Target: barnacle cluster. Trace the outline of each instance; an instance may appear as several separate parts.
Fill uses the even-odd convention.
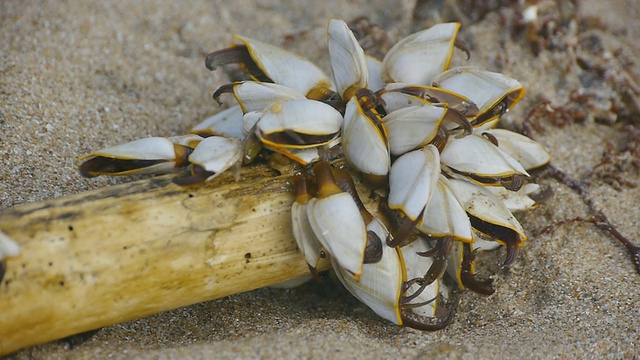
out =
[[[443,23],[411,35],[394,44],[381,61],[365,53],[350,28],[341,20],[330,20],[328,27],[328,47],[333,77],[327,76],[318,66],[301,56],[253,39],[235,35],[236,45],[208,54],[205,65],[211,70],[235,63],[253,79],[225,85],[216,90],[213,97],[219,101],[223,94],[232,93],[237,104],[196,125],[190,135],[171,138],[147,138],[95,152],[81,158],[80,171],[84,176],[162,173],[188,168],[187,174],[174,179],[179,185],[207,181],[238,163],[249,163],[263,150],[280,153],[304,166],[290,179],[297,195],[291,211],[293,233],[313,275],[322,256],[329,256],[338,278],[352,294],[384,318],[395,323],[427,330],[441,329],[450,323],[454,312],[454,299],[458,289],[469,289],[486,295],[494,292],[491,282],[475,276],[475,258],[481,251],[506,246],[506,258],[501,266],[511,265],[527,236],[511,211],[529,210],[535,203],[529,196],[538,186],[528,182],[528,170],[547,165],[550,156],[541,145],[522,135],[495,127],[502,116],[524,96],[525,90],[518,81],[505,75],[473,67],[448,68],[456,46],[468,53],[463,43],[457,39],[459,23]],[[340,149],[346,161],[378,195],[380,209],[366,209],[348,172],[327,162],[328,149]]]

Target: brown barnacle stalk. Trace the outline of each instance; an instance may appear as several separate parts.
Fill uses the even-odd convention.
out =
[[[333,175],[332,169],[330,163],[326,161],[320,161],[315,164],[312,168],[312,172],[315,177],[318,189],[317,194],[317,198],[325,198],[330,196],[336,194],[343,192],[337,184]]]
[[[449,132],[445,129],[443,127],[439,127],[436,136],[432,139],[431,144],[433,144],[437,148],[439,153],[442,153],[448,141],[449,137]]]
[[[302,204],[306,204],[314,195],[317,191],[315,188],[314,178],[310,176],[305,172],[300,172],[293,175],[290,179],[294,189],[296,198],[296,202]]]

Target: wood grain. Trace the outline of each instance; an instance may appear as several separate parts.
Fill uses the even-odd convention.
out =
[[[224,174],[210,183],[184,188],[173,184],[170,176],[157,177],[100,189],[40,203],[31,204],[0,212],[0,229],[21,244],[20,256],[7,259],[7,272],[0,286],[0,356],[24,347],[45,342],[109,325],[132,320],[163,311],[283,282],[308,274],[308,268],[295,243],[290,230],[290,208],[293,198],[288,185],[288,176],[279,176],[264,165],[241,169],[239,182],[230,174]],[[320,268],[329,268],[325,260]]]

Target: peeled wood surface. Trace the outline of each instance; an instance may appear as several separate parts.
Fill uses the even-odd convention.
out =
[[[265,166],[242,169],[238,183],[230,172],[207,184],[184,188],[173,184],[170,176],[151,178],[15,208],[0,213],[0,229],[21,244],[21,255],[7,259],[7,272],[0,286],[0,356],[28,346],[175,308],[275,284],[308,274],[308,268],[295,243],[290,230],[290,207],[294,197],[287,182],[288,176],[276,176]]]

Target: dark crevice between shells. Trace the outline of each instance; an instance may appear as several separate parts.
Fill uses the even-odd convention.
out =
[[[244,139],[242,144],[243,152],[242,164],[246,165],[252,162],[259,154],[263,147],[262,142],[258,138],[256,134],[257,122],[251,129],[248,133]]]
[[[381,98],[374,92],[365,88],[361,88],[356,92],[355,96],[361,109],[364,113],[374,124],[377,127],[381,134],[387,134],[381,119],[386,115],[385,104]]]
[[[526,176],[519,174],[514,174],[509,176],[497,177],[486,177],[480,176],[476,174],[460,171],[450,167],[447,168],[452,171],[452,172],[472,179],[484,185],[501,185],[508,190],[513,191],[519,191],[526,182]]]
[[[229,48],[218,50],[207,55],[205,59],[205,64],[208,69],[213,71],[219,66],[234,64],[238,64],[253,78],[258,81],[273,83],[273,82],[260,68],[252,58],[248,49],[245,45],[236,45]]]
[[[191,165],[191,176],[176,177],[172,179],[174,183],[181,186],[185,186],[192,185],[204,182],[211,176],[215,175],[215,172],[206,171],[205,169],[200,166],[196,165]]]
[[[367,243],[365,248],[364,259],[363,263],[366,264],[378,263],[382,259],[383,251],[383,246],[382,241],[378,235],[370,229],[367,233]]]
[[[474,119],[470,122],[474,127],[478,127],[489,121],[490,121],[496,117],[500,117],[506,113],[511,106],[514,100],[516,99],[519,92],[513,92],[505,97],[492,108],[480,114]]]
[[[283,129],[282,131],[266,134],[262,132],[260,134],[261,138],[276,145],[303,146],[322,145],[332,140],[336,137],[336,133],[332,134],[323,135],[299,133],[290,129]]]
[[[431,86],[414,86],[410,85],[397,89],[389,90],[389,92],[398,92],[422,99],[432,104],[446,104],[447,108],[457,111],[464,116],[471,117],[478,115],[479,109],[475,103],[467,99],[455,95],[440,88]]]
[[[463,132],[462,137],[470,135],[473,131],[473,127],[466,117],[461,113],[453,109],[448,109],[445,115],[443,120],[451,122],[459,125]]]
[[[0,260],[0,283],[1,283],[4,277],[6,270],[6,261],[4,260]]]
[[[416,220],[412,220],[400,211],[389,208],[387,199],[382,199],[379,203],[379,209],[382,214],[387,217],[387,218],[391,224],[390,231],[392,236],[387,239],[387,246],[393,247],[402,246],[408,240],[419,221],[422,217],[424,210],[420,213]]]

